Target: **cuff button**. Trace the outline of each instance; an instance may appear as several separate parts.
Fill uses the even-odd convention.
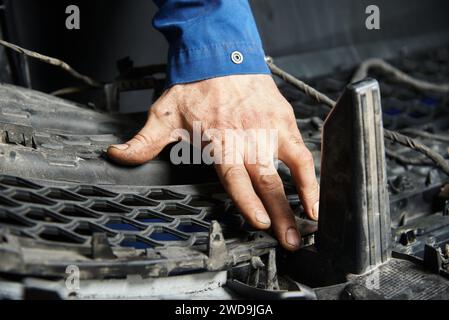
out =
[[[234,51],[233,53],[232,51],[231,58],[232,62],[236,64],[240,64],[243,63],[244,58],[242,53],[238,51]]]

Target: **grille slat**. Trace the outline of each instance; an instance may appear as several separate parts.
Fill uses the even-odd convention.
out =
[[[127,186],[127,192],[123,193],[92,185],[83,185],[75,186],[69,184],[56,187],[49,182],[48,187],[43,181],[43,187],[26,179],[10,177],[4,178],[0,174],[0,181],[9,181],[8,189],[0,193],[0,207],[5,208],[0,215],[0,228],[13,228],[24,231],[37,242],[76,246],[89,246],[94,233],[105,233],[108,237],[111,246],[138,250],[174,246],[187,246],[206,243],[211,220],[220,220],[225,229],[240,227],[243,220],[237,215],[224,212],[229,199],[217,200],[213,194],[190,195],[164,188],[137,188],[135,193]],[[35,191],[23,186],[40,186]],[[239,231],[245,239],[246,230]],[[16,186],[12,182],[20,181]]]

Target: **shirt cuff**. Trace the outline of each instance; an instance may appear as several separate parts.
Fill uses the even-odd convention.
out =
[[[270,71],[265,60],[265,55],[263,50],[258,43],[233,42],[227,43],[217,43],[198,48],[194,48],[187,50],[170,50],[168,59],[167,82],[168,86],[172,86],[176,84],[194,82],[222,76],[245,74],[270,74]]]
[[[153,20],[153,25],[164,34],[169,43],[167,78],[167,85],[172,86],[176,84],[193,82],[223,76],[241,74],[269,74],[270,72],[265,60],[264,52],[257,28],[248,0],[154,0],[160,9]]]

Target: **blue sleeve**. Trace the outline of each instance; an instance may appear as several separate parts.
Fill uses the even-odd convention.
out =
[[[167,84],[171,86],[175,84],[186,83],[222,76],[240,74],[269,74],[270,72],[264,58],[264,53],[258,31],[249,5],[248,0],[153,0],[160,9],[153,21],[154,27],[163,33],[169,43]]]

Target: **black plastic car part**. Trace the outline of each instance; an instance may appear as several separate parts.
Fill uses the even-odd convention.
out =
[[[2,226],[1,259],[0,272],[49,277],[62,275],[69,264],[79,265],[84,279],[120,277],[135,273],[145,276],[157,277],[189,272],[220,270],[268,253],[277,243],[272,237],[249,228],[229,202],[219,185],[164,187],[147,187],[111,186],[107,187],[61,183],[56,186],[52,183],[43,181],[35,182],[12,176],[0,176],[1,196],[0,222]],[[44,260],[47,267],[42,268]],[[35,256],[39,252],[44,255]]]
[[[335,262],[336,268],[348,273],[361,274],[377,267],[388,260],[391,248],[390,241],[390,211],[387,184],[380,92],[377,81],[368,79],[348,86],[340,99],[325,121],[323,128],[323,136],[320,193],[320,214],[318,238],[318,248],[328,253]]]

